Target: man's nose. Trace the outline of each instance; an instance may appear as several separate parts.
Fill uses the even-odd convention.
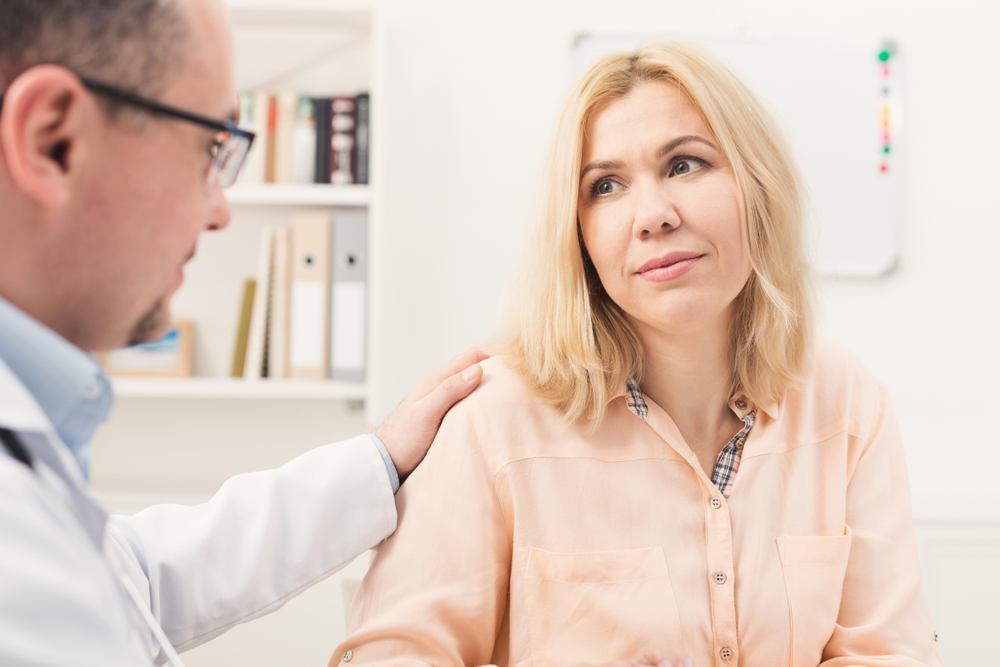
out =
[[[221,188],[212,187],[212,199],[209,214],[209,218],[205,228],[208,231],[216,231],[224,229],[229,225],[231,218],[231,210],[229,202]]]

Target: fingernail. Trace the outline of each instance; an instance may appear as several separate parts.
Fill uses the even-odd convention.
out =
[[[693,659],[687,658],[682,662],[682,667],[694,667]]]
[[[462,379],[466,382],[470,382],[475,378],[477,371],[478,365],[473,365],[463,371],[461,375]]]

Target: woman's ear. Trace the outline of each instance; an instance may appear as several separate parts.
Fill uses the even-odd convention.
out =
[[[96,120],[99,109],[78,78],[68,69],[55,65],[40,65],[28,69],[14,80],[5,92],[0,110],[0,155],[14,187],[42,207],[58,206],[70,198],[72,184],[80,169],[84,143],[83,138],[89,124]]]

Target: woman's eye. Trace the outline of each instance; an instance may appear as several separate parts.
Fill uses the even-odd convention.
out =
[[[675,162],[670,172],[672,176],[688,174],[701,168],[705,164],[703,161],[696,158],[684,158]]]
[[[593,186],[592,191],[595,195],[608,195],[619,191],[622,189],[622,185],[616,181],[608,180],[600,180]]]

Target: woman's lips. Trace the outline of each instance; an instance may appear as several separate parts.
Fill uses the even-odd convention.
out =
[[[642,278],[651,282],[663,282],[675,279],[687,273],[705,255],[694,253],[679,252],[670,254],[662,258],[648,262],[636,272]]]

